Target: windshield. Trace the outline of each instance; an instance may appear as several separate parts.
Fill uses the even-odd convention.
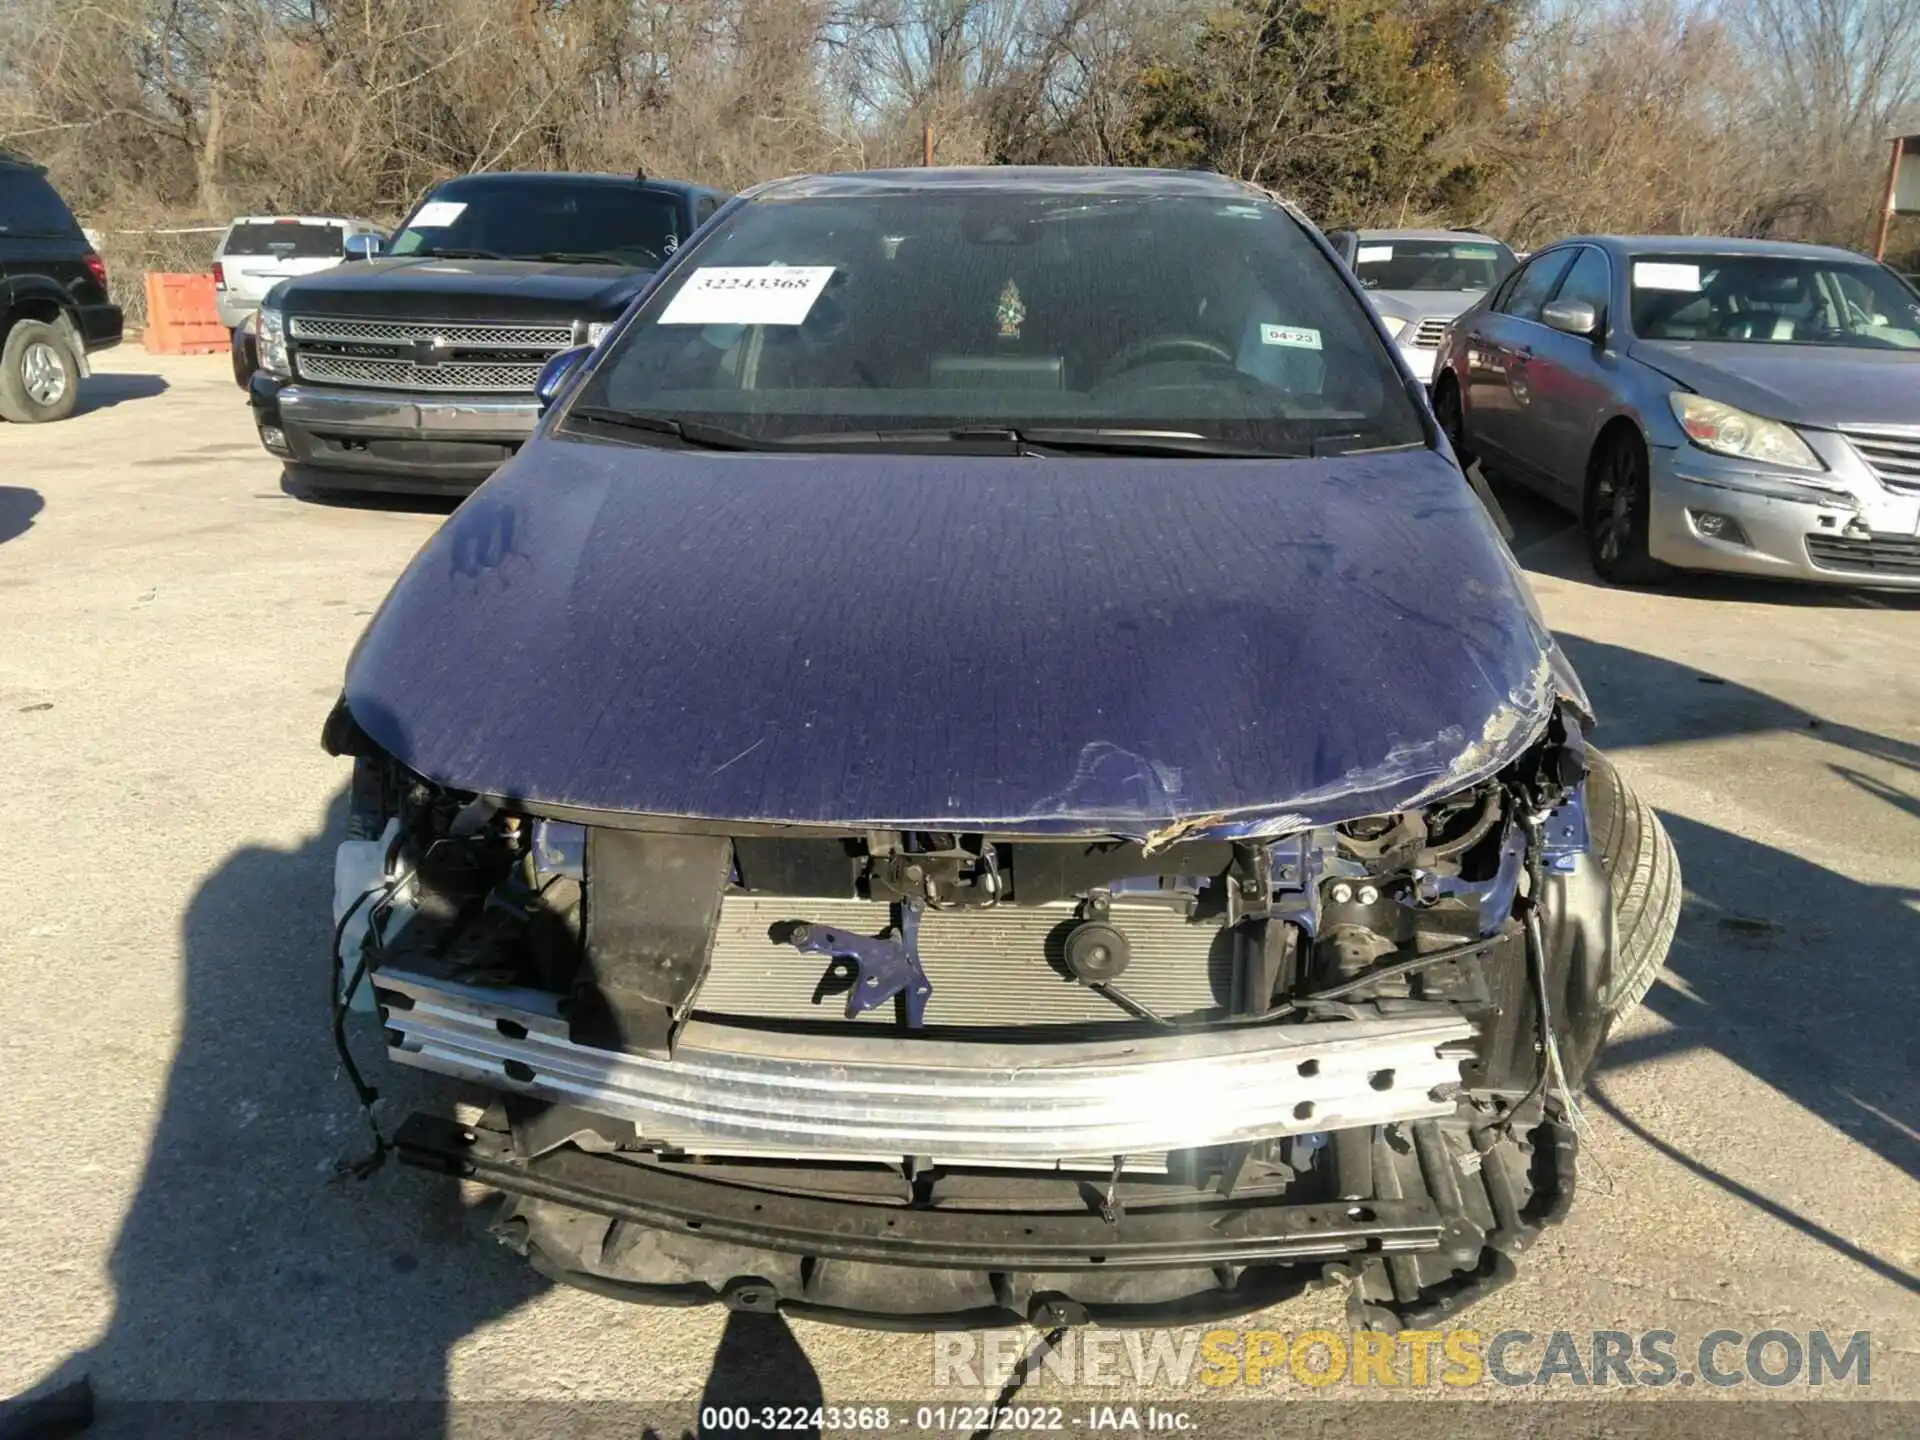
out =
[[[911,443],[934,443],[963,428],[1058,432],[1058,443],[1086,446],[1094,431],[1124,448],[1114,431],[1153,432],[1168,453],[1307,454],[1425,443],[1418,416],[1365,311],[1283,208],[1245,198],[968,190],[760,200],[739,208],[647,303],[579,394],[570,417],[623,413],[712,426],[755,441],[884,444],[898,431]]]
[[[1491,240],[1382,239],[1374,240],[1358,239],[1353,268],[1362,285],[1369,290],[1475,292],[1487,291],[1516,266],[1515,258],[1507,247]]]
[[[1634,333],[1643,339],[1719,341],[1907,350],[1920,349],[1920,294],[1880,265],[1767,255],[1711,256],[1697,255],[1635,256],[1631,268],[1631,306]]]
[[[262,256],[280,259],[307,258],[339,258],[344,252],[345,227],[290,221],[235,223],[229,230],[221,254],[226,257]]]
[[[387,251],[394,255],[452,255],[470,258],[538,259],[657,268],[680,244],[679,199],[668,193],[643,189],[640,182],[625,183],[561,176],[540,178],[522,177],[468,177],[442,184],[409,218]]]

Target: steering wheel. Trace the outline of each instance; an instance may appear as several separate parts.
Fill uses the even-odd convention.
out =
[[[1214,340],[1196,335],[1176,334],[1152,337],[1126,346],[1112,357],[1101,370],[1101,381],[1105,382],[1127,371],[1176,357],[1183,353],[1230,367],[1235,365],[1235,357],[1223,346]]]

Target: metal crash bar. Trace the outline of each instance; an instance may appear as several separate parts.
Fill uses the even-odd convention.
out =
[[[384,968],[373,976],[386,1016],[392,1059],[406,1064],[630,1121],[641,1139],[798,1155],[909,1155],[1046,1162],[1065,1156],[1139,1154],[1444,1116],[1456,1107],[1440,1088],[1454,1086],[1472,1027],[1465,1019],[1426,1017],[1238,1027],[1102,1041],[1019,1044],[772,1032],[695,1020],[685,1025],[670,1061],[573,1044],[556,995],[524,989],[487,989]]]

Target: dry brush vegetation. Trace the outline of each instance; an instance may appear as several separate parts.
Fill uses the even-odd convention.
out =
[[[14,0],[0,9],[0,143],[49,164],[57,183],[128,271],[205,256],[213,237],[133,234],[246,212],[307,211],[396,219],[427,185],[448,174],[487,168],[644,169],[732,187],[795,171],[920,162],[923,125],[933,125],[941,161],[1208,165],[1290,194],[1323,222],[1483,224],[1523,247],[1582,229],[1782,234],[1866,244],[1882,179],[1890,117],[1920,99],[1920,0],[1008,0]],[[1904,221],[1895,244],[1920,250],[1920,227]]]

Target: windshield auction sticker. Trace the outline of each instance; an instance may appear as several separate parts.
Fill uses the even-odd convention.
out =
[[[1685,292],[1695,292],[1701,289],[1700,266],[1696,264],[1656,262],[1635,262],[1633,266],[1633,283],[1636,288]]]
[[[834,267],[769,265],[753,267],[703,267],[695,270],[655,322],[664,325],[771,325],[796,326],[803,323],[834,271]]]
[[[465,202],[429,201],[421,206],[409,225],[410,229],[444,228],[456,223],[467,207]]]

